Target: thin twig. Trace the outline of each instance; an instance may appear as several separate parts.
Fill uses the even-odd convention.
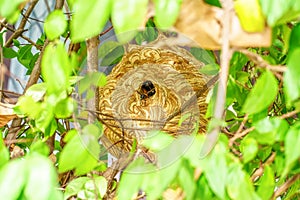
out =
[[[287,68],[285,67],[287,66],[279,65],[272,65],[265,61],[261,56],[246,49],[239,49],[237,50],[245,55],[259,67],[262,67],[270,70],[274,72],[285,72]]]
[[[10,45],[14,42],[12,41],[22,35],[23,31],[24,33],[24,28],[26,24],[27,20],[27,19],[30,15],[32,12],[38,1],[39,0],[32,0],[30,4],[24,15],[24,16],[21,21],[17,29],[11,36],[7,41],[5,44],[5,47],[10,47]]]
[[[286,190],[290,188],[291,185],[295,182],[300,179],[300,174],[297,174],[295,175],[284,183],[274,192],[272,197],[271,198],[271,199],[275,199],[285,192]]]
[[[229,146],[232,147],[234,142],[236,141],[234,140],[238,140],[237,139],[242,137],[246,135],[250,132],[254,130],[255,128],[256,127],[252,127],[250,128],[249,128],[245,130],[238,134],[235,134],[229,141]]]
[[[25,36],[22,34],[19,36],[34,46],[39,50],[41,50],[41,46],[38,45],[33,41],[29,38]],[[2,26],[6,28],[6,29],[14,33],[15,31],[16,33],[16,30],[12,28],[6,24],[5,24],[1,22],[0,21],[1,25]]]
[[[232,51],[230,47],[229,40],[231,25],[231,16],[233,12],[233,0],[221,0],[222,7],[224,11],[224,14],[222,24],[223,29],[222,30],[222,50],[220,62],[221,67],[219,84],[218,86],[217,97],[215,105],[213,118],[222,122],[223,118],[224,110],[226,98],[227,84],[230,61],[232,55]],[[211,132],[207,134],[206,139],[203,146],[200,154],[200,158],[205,157],[213,148],[217,141],[219,135],[220,129],[220,125],[213,128]]]
[[[265,162],[262,164],[261,165],[259,168],[254,171],[251,177],[252,182],[254,182],[257,178],[258,177],[262,176],[262,175],[264,171],[265,166],[268,165],[269,165],[275,160],[276,156],[276,152],[272,152],[272,153],[266,161],[267,162]]]
[[[284,119],[292,117],[300,112],[299,110],[295,110],[284,114],[279,117],[280,119]]]

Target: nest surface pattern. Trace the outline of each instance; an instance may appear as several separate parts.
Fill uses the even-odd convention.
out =
[[[197,98],[194,92],[204,88],[208,80],[207,76],[200,73],[199,70],[204,64],[195,59],[187,50],[178,47],[174,48],[167,47],[143,46],[130,46],[120,62],[114,67],[112,71],[107,77],[107,84],[103,87],[99,89],[99,119],[104,123],[104,134],[101,139],[102,142],[111,154],[117,157],[122,153],[130,151],[134,140],[139,144],[145,137],[150,137],[153,130],[161,130],[175,136],[182,134],[190,134],[196,130],[200,133],[204,133],[206,129],[207,120],[205,116],[207,106],[206,101],[207,91]],[[146,81],[151,81],[155,89],[155,94],[148,98],[141,98],[141,85]],[[183,105],[189,100],[189,106],[183,108]],[[199,125],[196,129],[195,123]]]

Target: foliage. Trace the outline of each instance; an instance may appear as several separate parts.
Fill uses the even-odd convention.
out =
[[[227,89],[225,123],[221,130],[221,134],[212,152],[202,160],[198,156],[207,137],[203,135],[180,136],[176,139],[162,132],[157,132],[156,136],[144,141],[143,145],[157,154],[157,165],[150,163],[143,157],[137,158],[126,167],[118,183],[105,175],[108,169],[102,146],[98,141],[103,133],[102,122],[87,123],[85,119],[91,114],[86,112],[73,96],[84,96],[88,100],[95,96],[91,88],[105,86],[106,78],[103,73],[89,73],[83,77],[79,72],[87,50],[86,41],[102,32],[106,22],[110,19],[120,42],[104,42],[99,50],[99,56],[103,65],[110,66],[119,62],[124,52],[123,44],[131,40],[138,44],[158,38],[157,28],[165,30],[174,24],[179,14],[182,0],[154,0],[155,17],[149,20],[146,16],[149,2],[145,0],[108,0],[98,1],[68,0],[67,4],[72,12],[72,18],[61,7],[50,12],[44,23],[44,34],[35,42],[31,41],[26,45],[20,43],[24,27],[19,30],[20,34],[15,34],[10,44],[6,43],[2,37],[5,31],[1,28],[0,39],[0,56],[9,59],[16,58],[27,70],[27,76],[39,78],[39,83],[30,85],[18,99],[14,111],[22,121],[17,133],[11,123],[0,128],[2,135],[0,139],[0,194],[3,199],[67,199],[73,197],[80,199],[105,199],[115,191],[119,199],[134,199],[141,191],[150,199],[167,199],[167,191],[178,191],[183,199],[274,199],[278,197],[282,199],[297,199],[300,195],[299,167],[300,163],[300,126],[299,122],[300,100],[300,71],[298,60],[300,53],[300,3],[296,0],[281,1],[259,0],[247,1],[241,0],[235,1],[235,9],[245,30],[258,32],[267,24],[272,27],[273,37],[271,47],[249,48],[243,51],[235,51],[230,61]],[[0,16],[6,18],[9,23],[16,23],[17,18],[30,20],[19,13],[37,2],[0,0]],[[190,48],[191,53],[206,65],[200,71],[209,75],[215,75],[219,72],[218,51]],[[212,91],[206,116],[212,118],[217,94],[216,86]],[[221,7],[218,0],[205,0],[210,4]],[[136,30],[145,25],[151,28],[141,32]],[[78,50],[66,50],[68,46],[79,46]],[[15,157],[16,147],[20,147],[21,155]],[[252,9],[247,9],[249,1]]]

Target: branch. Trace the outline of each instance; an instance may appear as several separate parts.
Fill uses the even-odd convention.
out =
[[[229,146],[232,147],[234,142],[236,141],[234,140],[238,140],[237,139],[242,137],[246,135],[250,132],[254,130],[255,128],[256,127],[253,127],[249,128],[238,134],[235,134],[229,141]]]
[[[300,174],[297,174],[295,175],[283,184],[276,190],[271,198],[272,199],[276,199],[278,197],[288,189],[289,189],[291,185],[295,182],[300,179]]]
[[[222,50],[220,62],[221,70],[220,75],[220,79],[218,87],[216,103],[215,104],[214,113],[213,117],[218,121],[223,119],[224,110],[226,98],[227,83],[229,70],[230,60],[232,56],[232,51],[230,47],[229,39],[231,26],[231,17],[233,9],[233,0],[221,0],[222,7],[224,11],[224,14],[222,24],[223,29],[222,30]],[[201,158],[205,157],[213,148],[217,141],[219,135],[220,129],[220,125],[218,125],[209,133],[208,133],[202,149],[200,155]]]
[[[254,172],[251,177],[252,182],[254,182],[257,178],[258,177],[262,176],[263,172],[264,172],[264,168],[265,166],[270,164],[274,161],[276,156],[276,152],[272,152],[271,156],[267,159],[265,163],[261,164],[261,165],[258,169],[257,168]]]
[[[21,21],[18,28],[11,36],[7,41],[5,44],[5,47],[11,47],[9,46],[13,43],[13,39],[15,39],[19,37],[25,30],[24,31],[25,24],[26,26],[27,19],[30,15],[32,12],[38,1],[39,0],[33,0],[28,8]]]
[[[287,68],[285,67],[287,66],[279,65],[271,65],[267,62],[260,56],[257,54],[245,49],[239,49],[237,50],[245,55],[253,62],[259,67],[265,68],[270,70],[274,72],[285,72]]]
[[[98,70],[98,46],[100,41],[99,40],[98,36],[96,36],[92,38],[87,40],[87,72],[90,73],[97,72]],[[95,96],[87,101],[87,109],[92,110],[99,110],[98,107],[98,92],[97,87],[93,86],[91,86],[92,91],[95,93]],[[88,123],[92,123],[94,121],[95,117],[90,113],[88,115]]]
[[[285,119],[291,117],[292,117],[300,112],[299,110],[295,110],[284,114],[279,117],[281,119]]]

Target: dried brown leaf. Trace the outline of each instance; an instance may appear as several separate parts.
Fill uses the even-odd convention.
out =
[[[14,114],[13,107],[14,106],[10,104],[6,104],[0,103],[0,127],[1,127],[5,126],[8,122],[16,117],[16,114]]]
[[[181,10],[177,21],[174,26],[177,31],[184,34],[193,40],[197,42],[200,47],[208,49],[220,49],[222,41],[221,35],[222,29],[222,25],[223,9],[217,7],[211,6],[205,3],[201,0],[184,0],[182,4]],[[231,28],[229,38],[231,46],[240,47],[258,47],[269,46],[271,43],[271,28],[266,26],[264,30],[261,32],[250,33],[243,30],[240,23],[238,18],[233,9],[232,11]]]

